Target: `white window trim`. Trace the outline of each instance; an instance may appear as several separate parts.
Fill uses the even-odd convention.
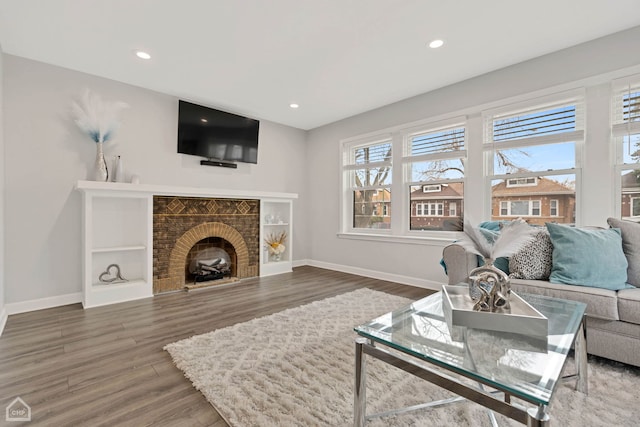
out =
[[[550,211],[549,215],[553,217],[557,217],[560,216],[559,213],[559,199],[550,199],[549,203]],[[554,203],[555,201],[555,209],[556,213],[554,215],[552,212],[552,206]]]

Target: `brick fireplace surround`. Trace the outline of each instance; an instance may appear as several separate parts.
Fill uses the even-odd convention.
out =
[[[259,276],[260,240],[260,204],[259,200],[161,196],[153,196],[153,294],[184,289],[189,251],[200,242],[223,240],[223,247],[231,245],[235,253],[235,265],[232,270],[238,279]]]

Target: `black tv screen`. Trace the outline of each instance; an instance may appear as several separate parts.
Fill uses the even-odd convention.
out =
[[[204,157],[210,160],[233,162],[257,163],[259,121],[234,114],[194,104],[180,100],[179,105],[178,134],[178,153],[186,154]]]

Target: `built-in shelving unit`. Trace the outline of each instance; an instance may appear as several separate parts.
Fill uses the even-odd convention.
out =
[[[260,276],[266,276],[288,272],[292,271],[292,200],[268,199],[261,199],[261,240],[263,247],[260,256]],[[286,238],[283,244],[285,247],[285,251],[278,255],[270,253],[266,240],[271,236],[278,236],[282,233],[286,233]]]
[[[84,251],[83,274],[83,306],[87,308],[152,296],[152,225],[149,219],[152,212],[152,196],[148,194],[111,191],[98,191],[87,189],[83,190],[83,243]],[[123,280],[109,281],[116,278],[118,269]]]
[[[83,193],[83,244],[83,306],[87,308],[153,296],[153,195],[169,195],[199,197],[240,198],[257,199],[261,201],[260,239],[264,246],[265,237],[273,233],[286,232],[285,250],[279,259],[270,258],[264,248],[260,253],[260,275],[265,276],[291,271],[293,255],[292,238],[292,200],[299,196],[292,193],[263,192],[240,190],[224,190],[203,188],[86,181],[78,181],[76,188]],[[113,264],[119,265],[121,276],[127,281],[101,282],[100,277]],[[107,275],[107,280],[114,275]]]

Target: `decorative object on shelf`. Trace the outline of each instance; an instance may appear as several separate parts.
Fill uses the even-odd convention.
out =
[[[104,272],[99,275],[99,281],[103,283],[119,283],[128,281],[128,279],[125,279],[121,274],[120,268],[118,264],[110,264]]]
[[[72,112],[75,122],[81,130],[87,134],[97,145],[95,165],[95,174],[94,179],[97,181],[108,181],[108,169],[104,156],[103,143],[110,141],[119,125],[117,118],[117,113],[122,109],[128,107],[127,103],[121,102],[103,103],[102,99],[97,95],[87,89],[79,102],[72,102]]]
[[[458,243],[470,252],[480,255],[484,258],[484,265],[478,267],[469,272],[468,284],[470,297],[475,303],[473,309],[477,311],[509,311],[510,307],[509,301],[511,292],[510,281],[508,275],[493,265],[494,260],[500,257],[509,257],[518,251],[520,247],[532,239],[535,229],[523,221],[517,220],[505,224],[498,235],[490,233],[485,237],[486,230],[472,227],[466,220],[464,228],[465,236]]]
[[[136,174],[135,174],[131,176],[131,183],[134,184],[140,184],[140,176]]]
[[[114,156],[114,158],[112,170],[112,176],[113,182],[124,182],[124,171],[123,164],[121,156],[117,155],[119,156]]]
[[[108,169],[104,155],[103,142],[99,142],[95,145],[97,146],[94,168],[94,180],[97,181],[105,182],[109,180],[109,176]]]
[[[270,233],[268,237],[265,240],[270,255],[273,261],[280,261],[283,253],[286,249],[284,244],[287,236],[285,231],[278,233]]]

